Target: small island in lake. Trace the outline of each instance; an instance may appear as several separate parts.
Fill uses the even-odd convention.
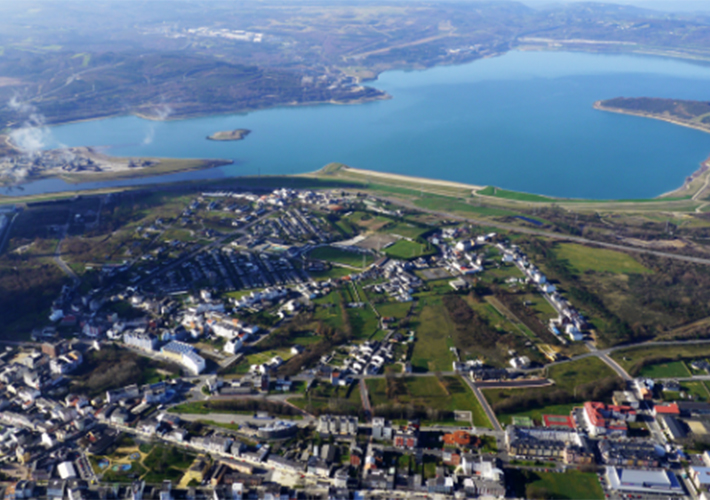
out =
[[[207,137],[208,140],[221,141],[234,141],[243,140],[247,135],[251,133],[251,130],[247,129],[237,129],[230,131],[223,131],[217,132]]]
[[[594,102],[595,109],[656,119],[701,130],[710,133],[710,102],[702,101],[681,100],[643,97],[639,98],[631,98],[620,97],[612,99]]]

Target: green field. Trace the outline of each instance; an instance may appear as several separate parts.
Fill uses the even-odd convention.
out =
[[[555,246],[555,251],[559,259],[567,260],[574,271],[578,273],[582,273],[589,271],[615,273],[615,274],[624,273],[628,274],[635,273],[647,273],[652,272],[632,257],[624,253],[612,250],[596,248],[572,243],[561,243]]]
[[[422,208],[431,210],[444,211],[454,213],[460,213],[469,215],[473,214],[481,216],[511,216],[516,215],[516,212],[499,208],[469,204],[456,198],[443,196],[431,195],[427,195],[422,198],[418,198],[414,200],[415,205]],[[419,193],[415,191],[413,193],[418,195]]]
[[[326,246],[313,249],[309,253],[310,258],[321,260],[357,268],[358,269],[362,269],[363,263],[367,266],[374,262],[374,257],[369,254],[361,254],[330,246]]]
[[[671,401],[688,400],[688,396],[691,396],[691,401],[706,402],[710,397],[710,392],[708,392],[707,383],[699,382],[681,382],[681,391],[685,397],[681,397],[681,393],[677,392],[663,391],[662,397],[664,401]]]
[[[455,328],[440,300],[433,304],[424,306],[418,316],[412,323],[411,327],[416,331],[416,339],[411,359],[412,368],[416,371],[451,371],[454,358],[453,354],[448,348],[453,345],[451,334]]]
[[[406,317],[412,306],[411,302],[386,302],[388,303],[374,304],[379,313],[384,317],[393,317],[397,319],[402,319]]]
[[[540,195],[511,191],[502,189],[492,186],[488,186],[481,190],[477,191],[477,194],[519,201],[534,202],[541,202],[554,203],[556,200],[552,198]]]
[[[523,408],[518,411],[495,412],[499,421],[503,424],[511,423],[513,416],[527,416],[540,423],[544,414],[555,414],[568,415],[573,408],[582,404],[573,400],[576,390],[594,381],[610,377],[615,377],[615,372],[598,358],[590,357],[554,366],[547,370],[547,377],[556,383],[551,386],[535,389],[490,389],[482,391],[493,408],[499,402],[505,399],[522,395],[532,397],[550,395],[563,389],[570,397],[567,402],[551,404],[539,407]]]
[[[335,411],[356,413],[361,408],[362,403],[359,386],[356,384],[350,387],[346,387],[334,386],[326,382],[322,383],[318,383],[306,396],[290,398],[288,402],[301,409],[308,411]]]
[[[471,390],[459,376],[449,376],[443,377],[441,382],[435,375],[430,377],[410,377],[403,379],[402,390],[392,398],[388,397],[387,384],[387,379],[370,379],[366,380],[371,403],[374,408],[395,403],[405,405],[412,405],[436,410],[451,411],[459,410],[472,412],[474,426],[492,428],[491,424],[479,402]]]
[[[642,370],[647,368],[655,364],[668,363],[675,361],[701,359],[710,356],[710,341],[706,344],[672,345],[641,347],[639,348],[631,348],[618,350],[612,353],[611,357],[621,365],[630,375],[635,376]]]
[[[646,378],[671,378],[688,377],[691,375],[685,365],[682,361],[672,362],[652,365],[643,367],[640,372],[639,375]]]
[[[401,239],[385,249],[384,252],[388,257],[405,260],[421,257],[434,254],[436,250],[432,248],[428,250],[426,245],[417,242]]]
[[[382,231],[393,234],[398,235],[404,238],[408,238],[413,240],[418,238],[422,235],[430,230],[430,228],[423,228],[415,225],[402,222],[398,222],[397,224],[391,225],[386,226]]]
[[[576,471],[569,471],[564,473],[542,472],[527,470],[515,470],[512,477],[506,478],[515,490],[516,497],[523,498],[544,498],[577,500],[604,499],[604,493],[597,476],[593,473],[584,473]]]

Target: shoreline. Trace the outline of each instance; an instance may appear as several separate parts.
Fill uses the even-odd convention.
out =
[[[706,133],[710,133],[710,126],[706,127],[682,120],[674,118],[642,111],[635,111],[603,105],[601,100],[593,103],[593,109],[601,111],[656,120],[700,131]],[[680,195],[690,188],[691,184],[703,175],[707,173],[710,166],[710,156],[707,159],[701,162],[699,167],[689,175],[686,178],[682,185],[659,195],[655,198],[660,199],[674,195]],[[705,189],[702,186],[699,191],[692,195],[696,196]]]
[[[329,104],[336,105],[354,105],[393,99],[391,95],[383,91],[383,95],[378,98],[360,98],[347,101],[335,100],[304,102],[287,102],[261,107],[220,111],[206,111],[184,115],[176,114],[172,114],[164,118],[146,114],[139,111],[131,111],[124,113],[111,113],[106,115],[58,121],[46,124],[50,128],[58,126],[104,120],[113,118],[134,117],[153,122],[169,122],[201,118],[213,116],[238,115],[247,114],[253,112],[271,109],[323,105]],[[8,128],[8,138],[10,132],[17,129]]]
[[[597,101],[593,104],[593,108],[597,110],[608,112],[652,119],[690,128],[701,131],[706,133],[710,133],[710,126],[705,127],[678,119],[641,111],[634,111],[602,105],[602,101]]]
[[[413,176],[363,169],[355,168],[344,165],[338,169],[343,172],[351,172],[354,174],[370,177],[377,177],[385,180],[402,182],[417,183],[424,183],[435,186],[474,191],[483,189],[487,186],[476,185],[444,180]],[[306,175],[318,174],[320,170],[318,171]]]

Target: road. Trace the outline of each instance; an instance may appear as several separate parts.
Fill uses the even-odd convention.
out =
[[[548,231],[522,227],[490,220],[484,220],[456,215],[446,212],[427,209],[417,206],[413,203],[395,198],[382,197],[381,200],[413,210],[438,216],[447,219],[452,219],[473,224],[491,227],[508,231],[539,236],[591,245],[617,250],[651,255],[704,265],[710,265],[710,258],[693,257],[655,250],[593,240],[586,238],[575,236],[556,233]]]
[[[476,384],[467,377],[463,377],[463,378],[469,386],[477,398],[488,418],[493,426],[495,431],[500,432],[504,432],[494,413],[488,402]]]
[[[256,219],[250,223],[244,226],[239,228],[235,231],[227,234],[207,245],[201,247],[169,264],[161,268],[157,271],[145,277],[137,282],[135,286],[140,286],[153,279],[157,276],[166,272],[184,263],[200,253],[222,245],[227,239],[239,233],[246,231],[256,224],[267,218],[272,213],[268,212],[264,215]]]
[[[0,239],[0,255],[6,247],[11,232],[12,226],[15,220],[18,216],[20,212],[15,213],[8,223],[4,233],[2,236],[2,239]]]
[[[62,233],[59,238],[53,259],[63,272],[72,279],[75,284],[78,284],[80,281],[78,277],[74,271],[68,266],[61,256],[61,247],[63,240],[66,236],[68,229],[68,224],[62,228]]]

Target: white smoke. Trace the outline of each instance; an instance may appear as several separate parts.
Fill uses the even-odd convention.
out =
[[[173,114],[173,109],[166,103],[161,99],[162,103],[152,108],[152,116],[155,120],[164,121],[168,118]],[[155,124],[151,123],[145,136],[142,142],[143,145],[147,145],[152,144],[155,138]]]
[[[155,137],[155,126],[153,123],[149,124],[149,128],[142,142],[143,145],[147,145],[152,144],[153,141]]]
[[[167,103],[163,102],[154,108],[154,112],[157,119],[163,121],[173,114],[173,110]]]
[[[8,102],[8,107],[13,110],[24,116],[22,126],[9,134],[13,144],[26,154],[32,155],[47,147],[51,140],[51,132],[47,126],[45,117],[38,111],[36,107],[26,102],[21,101],[16,94]]]

